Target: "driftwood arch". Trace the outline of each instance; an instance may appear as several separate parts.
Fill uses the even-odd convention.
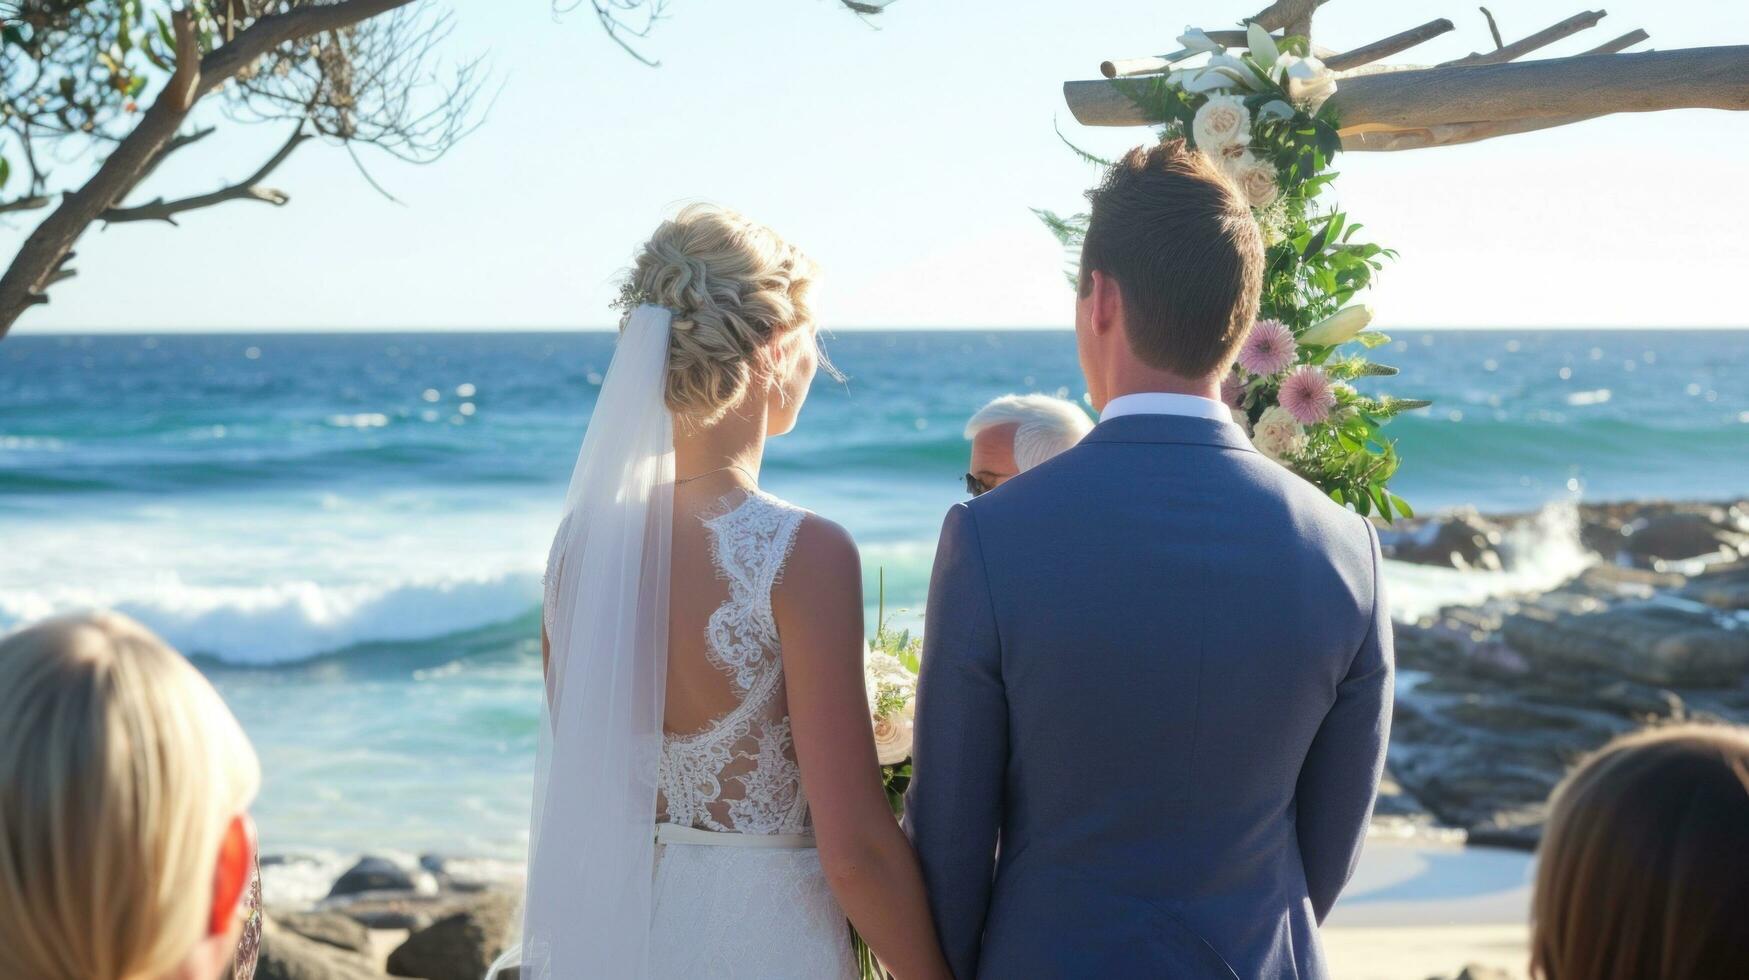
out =
[[[1433,66],[1378,64],[1386,58],[1455,29],[1451,20],[1439,19],[1345,51],[1314,44],[1313,50],[1339,77],[1338,91],[1331,98],[1346,151],[1394,151],[1464,143],[1564,125],[1609,114],[1684,108],[1749,110],[1749,45],[1638,52],[1624,50],[1650,38],[1644,30],[1632,31],[1575,56],[1519,62],[1517,58],[1599,24],[1606,11],[1585,11],[1508,45],[1488,17],[1496,49]],[[1089,126],[1132,126],[1156,124],[1124,89],[1124,78],[1163,74],[1191,52],[1181,51],[1157,56],[1108,61],[1100,67],[1105,78],[1064,83],[1065,99],[1076,121]],[[1312,38],[1313,13],[1330,0],[1278,0],[1248,19],[1274,34]],[[1245,47],[1245,31],[1209,31],[1214,41]]]

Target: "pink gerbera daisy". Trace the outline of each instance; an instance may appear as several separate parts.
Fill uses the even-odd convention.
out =
[[[1301,425],[1314,425],[1327,421],[1337,402],[1335,391],[1323,372],[1314,367],[1303,366],[1290,373],[1283,381],[1280,388],[1279,402]]]
[[[1278,320],[1264,319],[1256,322],[1249,332],[1239,352],[1237,360],[1240,366],[1254,375],[1274,375],[1286,369],[1293,364],[1296,356],[1296,345],[1291,330]]]

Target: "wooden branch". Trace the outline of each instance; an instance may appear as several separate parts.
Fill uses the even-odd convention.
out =
[[[1649,39],[1649,34],[1643,29],[1637,29],[1582,53],[1588,55],[1613,54],[1624,50],[1633,45]]]
[[[171,22],[175,39],[175,68],[158,97],[83,186],[67,194],[25,241],[0,279],[0,339],[29,307],[48,301],[45,291],[81,234],[130,190],[175,137],[196,101],[279,45],[295,38],[337,30],[414,2],[410,0],[343,0],[334,3],[300,6],[256,20],[222,46],[201,57],[198,37],[187,7],[172,10]]]
[[[273,172],[301,144],[312,137],[300,130],[296,132],[268,161],[246,180],[211,193],[170,201],[160,198],[141,206],[108,208],[98,218],[107,223],[159,220],[175,225],[175,215],[236,200],[255,200],[282,207],[290,198],[282,191],[260,186],[260,182]]]
[[[1343,78],[1331,102],[1345,135],[1372,130],[1397,130],[1489,120],[1562,117],[1685,108],[1749,110],[1749,45],[1571,57],[1495,65],[1365,73]],[[1138,88],[1138,82],[1100,80],[1066,82],[1065,96],[1073,116],[1084,125],[1123,126],[1155,124],[1124,91]]]
[[[1289,35],[1309,37],[1313,12],[1330,0],[1275,0],[1269,6],[1248,19],[1271,32],[1282,31]]]
[[[1489,65],[1510,62],[1521,56],[1596,25],[1606,15],[1606,11],[1588,11],[1573,16],[1535,34],[1486,54],[1475,53],[1444,64],[1440,67],[1474,65]]]
[[[5,213],[38,209],[48,206],[51,202],[51,198],[45,195],[30,195],[6,201],[0,201],[0,213]]]
[[[1326,66],[1334,71],[1345,71],[1383,59],[1453,30],[1455,26],[1451,20],[1442,18],[1323,60]]]
[[[1496,50],[1505,47],[1505,44],[1495,18],[1489,9],[1485,7],[1479,7],[1480,11],[1484,16],[1487,22],[1490,34],[1496,46]]]
[[[1515,120],[1444,124],[1421,128],[1398,130],[1378,130],[1346,134],[1343,138],[1343,150],[1350,152],[1387,152],[1464,144],[1502,136],[1553,128],[1596,118],[1601,114],[1594,113],[1555,117],[1535,117]]]
[[[1344,133],[1372,128],[1413,128],[1449,123],[1691,108],[1749,110],[1749,45],[1603,55],[1586,55],[1475,67],[1447,67],[1345,78],[1331,101]]]

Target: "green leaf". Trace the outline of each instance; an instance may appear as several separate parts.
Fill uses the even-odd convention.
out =
[[[0,157],[0,187],[4,187],[10,177],[10,164],[4,157]]]
[[[1405,518],[1414,518],[1414,512],[1410,505],[1402,498],[1393,494],[1389,498],[1401,516]]]

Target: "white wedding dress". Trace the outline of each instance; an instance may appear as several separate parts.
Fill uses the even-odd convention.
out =
[[[817,854],[790,731],[781,648],[771,606],[771,592],[781,576],[804,511],[758,490],[730,496],[704,523],[712,543],[712,561],[729,594],[707,621],[705,651],[712,665],[728,677],[739,703],[700,731],[663,735],[656,812],[650,815],[655,848],[647,976],[660,980],[719,978],[826,980],[857,977],[846,918],[829,890]],[[561,526],[548,564],[545,626],[552,635],[567,529]]]

